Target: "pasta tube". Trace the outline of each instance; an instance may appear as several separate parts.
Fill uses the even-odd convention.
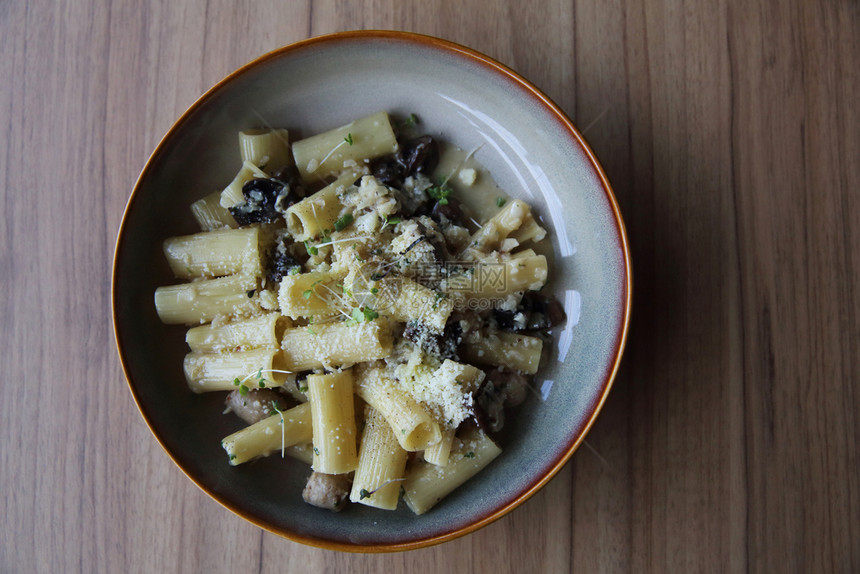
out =
[[[542,342],[540,338],[502,331],[478,337],[471,337],[464,341],[460,350],[461,357],[467,361],[484,365],[503,366],[509,369],[525,374],[535,374],[539,367],[542,349]]]
[[[292,157],[289,145],[289,132],[285,129],[253,129],[239,132],[238,136],[241,160],[249,162],[263,169],[269,174],[273,174],[292,163]]]
[[[340,303],[336,301],[343,296],[343,289],[337,285],[342,279],[341,275],[329,272],[311,272],[284,276],[280,283],[278,295],[279,306],[282,314],[295,319],[311,317],[325,317],[340,314],[339,308],[346,307],[346,303]]]
[[[407,452],[399,444],[390,426],[383,416],[372,407],[368,407],[361,442],[358,464],[353,481],[350,497],[350,501],[384,509],[393,510],[397,507],[400,489],[400,483],[403,477],[407,460]]]
[[[236,432],[224,438],[221,443],[229,458],[230,464],[235,466],[261,456],[265,456],[275,451],[310,442],[313,436],[310,406],[306,403],[273,415]]]
[[[258,276],[262,274],[262,268],[260,248],[260,227],[249,227],[248,228],[219,230],[169,238],[163,244],[164,254],[175,276],[182,279],[207,278],[231,275],[241,273]]]
[[[307,375],[308,394],[313,428],[313,443],[314,461],[312,467],[315,471],[327,474],[341,474],[354,471],[358,463],[356,448],[357,431],[356,433],[352,371],[348,370],[324,375]]]
[[[282,340],[284,363],[288,370],[295,372],[319,368],[329,368],[346,366],[362,362],[385,358],[392,352],[392,339],[388,323],[381,319],[357,324],[342,322],[318,324],[286,330]]]
[[[295,380],[294,376],[284,372],[282,353],[277,349],[259,349],[255,350],[227,353],[202,353],[194,352],[187,354],[183,362],[183,368],[189,388],[196,393],[215,391],[232,391],[243,384],[247,386],[270,387],[282,386],[289,380]],[[258,372],[260,377],[254,377]]]
[[[250,275],[232,275],[227,277],[202,280],[177,285],[157,287],[154,296],[154,301],[157,313],[161,321],[166,324],[183,324],[190,325],[208,322],[220,315],[239,315],[250,314],[259,308],[253,297],[257,288],[257,279]]]
[[[324,188],[294,204],[286,210],[286,222],[288,231],[296,241],[304,241],[314,239],[335,229],[335,224],[343,207],[338,196],[343,193],[344,189],[354,183],[358,176],[355,172],[349,172]]]
[[[186,342],[192,351],[200,353],[213,353],[228,350],[238,351],[259,348],[278,348],[285,328],[292,327],[291,321],[277,313],[269,313],[261,316],[247,319],[242,319],[216,326],[211,324],[203,325],[189,329],[186,335]]]
[[[429,463],[440,466],[445,466],[448,462],[455,437],[456,428],[452,427],[445,427],[442,431],[441,440],[437,443],[424,450],[424,460]]]
[[[456,439],[447,465],[439,466],[424,461],[416,463],[407,475],[404,485],[406,505],[416,514],[423,514],[450,493],[484,468],[501,453],[501,449],[487,436],[478,430],[470,432],[461,439]]]
[[[220,200],[221,192],[216,191],[192,203],[190,208],[202,231],[212,231],[225,228],[237,228],[238,224],[228,210],[220,205]]]
[[[546,235],[546,231],[538,225],[532,217],[530,205],[520,200],[514,200],[509,202],[494,216],[483,225],[472,237],[470,248],[486,254],[499,248],[505,238],[514,235],[523,241],[529,239],[540,240]],[[519,234],[513,233],[522,229]]]
[[[405,451],[416,451],[423,450],[438,442],[441,438],[440,428],[429,412],[408,393],[401,388],[378,367],[361,369],[357,374],[356,393],[371,406],[382,414],[391,427],[398,442]]]
[[[303,179],[310,181],[320,180],[333,174],[337,174],[355,163],[393,153],[399,149],[387,112],[381,111],[370,116],[356,120],[344,126],[295,142],[292,147],[296,165]]]

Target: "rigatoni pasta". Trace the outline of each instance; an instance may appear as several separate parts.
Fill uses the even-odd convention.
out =
[[[307,379],[308,395],[312,413],[314,461],[312,467],[315,471],[327,474],[343,474],[355,470],[358,460],[356,443],[357,439],[354,408],[353,379],[351,369],[322,375],[309,375]]]
[[[222,191],[205,195],[191,206],[201,231],[168,238],[163,245],[167,265],[181,283],[157,288],[153,301],[163,323],[188,326],[185,339],[189,349],[182,366],[190,392],[229,392],[228,406],[247,422],[221,441],[229,463],[234,466],[280,451],[287,464],[305,464],[314,472],[303,495],[309,503],[331,508],[331,498],[393,511],[402,497],[413,512],[420,515],[495,459],[502,452],[494,438],[504,422],[503,413],[521,400],[544,355],[543,336],[565,317],[557,302],[539,293],[549,279],[550,261],[531,247],[547,235],[529,204],[498,192],[495,212],[477,216],[455,198],[475,185],[475,172],[435,172],[441,148],[433,137],[413,134],[383,111],[292,143],[286,128],[249,128],[239,132],[239,171]],[[338,496],[322,493],[326,488],[340,488]]]

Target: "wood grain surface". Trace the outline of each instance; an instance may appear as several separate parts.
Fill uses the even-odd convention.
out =
[[[0,385],[0,572],[63,572],[531,572],[860,572],[860,73],[860,3],[853,0],[560,0],[457,2],[446,0],[282,1],[174,0],[1,0],[0,5],[0,239],[0,354],[3,376]],[[585,445],[547,487],[517,510],[482,530],[441,546],[404,553],[359,556],[310,548],[267,534],[226,511],[196,488],[165,455],[138,414],[119,367],[110,318],[110,275],[116,233],[132,186],[149,153],[183,110],[224,75],[267,51],[310,36],[361,28],[401,29],[436,35],[484,52],[525,75],[559,104],[585,133],[612,181],[628,227],[634,264],[634,314],[628,348],[612,394]]]

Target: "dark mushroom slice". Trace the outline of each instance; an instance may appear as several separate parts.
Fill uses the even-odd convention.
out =
[[[244,201],[228,209],[238,224],[242,226],[257,223],[272,223],[281,218],[283,213],[290,201],[290,186],[284,182],[276,179],[264,178],[254,178],[245,183],[242,189]]]
[[[449,322],[442,333],[438,333],[421,322],[415,321],[409,321],[406,326],[403,333],[404,337],[420,347],[424,352],[437,357],[441,360],[449,359],[459,361],[458,349],[463,337],[463,330],[458,322]]]

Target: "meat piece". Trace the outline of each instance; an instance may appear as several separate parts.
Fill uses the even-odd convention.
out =
[[[555,299],[534,291],[525,291],[521,302],[515,310],[511,311],[495,309],[493,313],[498,325],[502,329],[510,331],[530,331],[547,330],[563,322],[566,317],[562,305]]]
[[[347,475],[335,475],[313,472],[308,479],[302,494],[303,498],[308,504],[338,512],[342,510],[348,497],[351,486],[351,481]]]
[[[516,372],[500,368],[487,372],[487,379],[491,381],[498,392],[502,394],[503,403],[505,407],[515,407],[522,403],[526,397],[529,384],[526,377]]]
[[[229,409],[250,425],[271,416],[276,406],[278,410],[286,410],[288,403],[283,395],[273,389],[261,389],[247,390],[244,394],[238,389],[229,393],[225,402]]]
[[[505,420],[504,405],[504,396],[491,380],[487,378],[479,389],[475,395],[475,417],[480,428],[493,433],[498,432],[503,428]]]
[[[479,426],[490,432],[498,432],[503,428],[505,420],[505,408],[517,406],[525,400],[528,387],[528,381],[523,375],[504,369],[501,368],[488,372],[485,381],[475,394],[476,418]]]

